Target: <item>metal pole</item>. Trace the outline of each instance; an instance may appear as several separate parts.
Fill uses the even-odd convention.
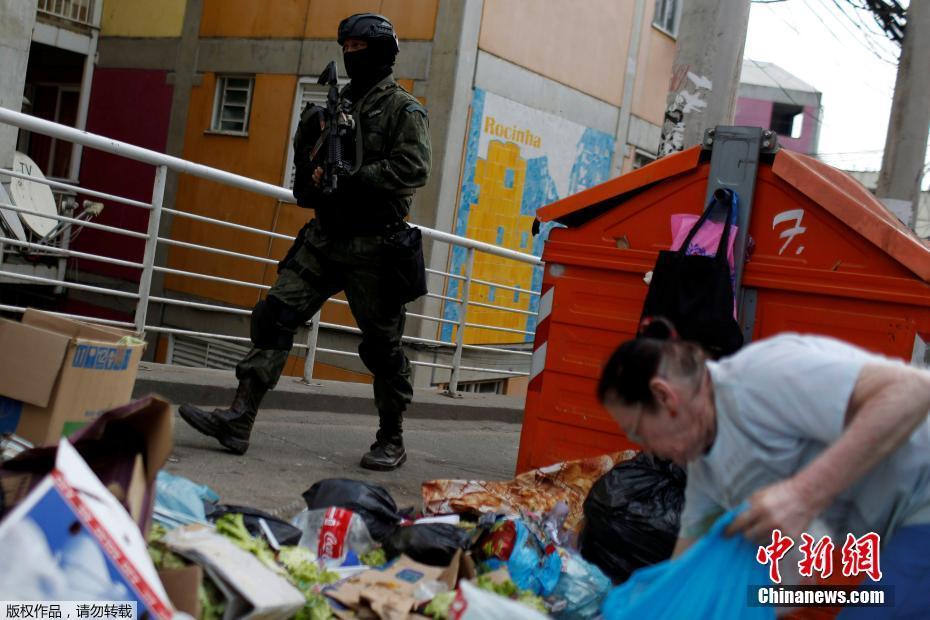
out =
[[[312,382],[315,359],[321,316],[321,311],[318,311],[312,318],[308,332],[307,343],[307,351],[304,368],[303,378],[304,382],[308,384]]]
[[[155,177],[152,198],[152,209],[149,214],[146,244],[142,263],[143,267],[139,287],[139,297],[136,310],[134,323],[138,333],[143,333],[145,327],[158,235],[159,225],[163,202],[168,166],[161,165],[156,167]]]
[[[460,304],[460,313],[456,335],[456,346],[453,358],[451,376],[446,395],[453,397],[459,397],[458,390],[459,373],[461,364],[467,313],[467,306],[469,299],[470,286],[472,279],[475,252],[475,248],[468,248],[467,253],[465,269],[465,279],[462,286],[462,292]]]

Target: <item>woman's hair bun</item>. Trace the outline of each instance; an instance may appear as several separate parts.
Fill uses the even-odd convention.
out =
[[[658,340],[678,340],[679,338],[677,331],[671,321],[661,316],[650,316],[642,319],[637,332],[637,338],[648,338]]]

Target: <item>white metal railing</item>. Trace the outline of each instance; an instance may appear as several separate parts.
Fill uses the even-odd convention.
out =
[[[37,10],[42,13],[87,25],[94,26],[94,8],[95,0],[38,0]]]
[[[271,288],[264,284],[171,268],[154,264],[158,244],[180,247],[266,264],[277,265],[273,259],[158,236],[162,214],[166,213],[269,238],[292,240],[291,236],[163,207],[167,170],[213,181],[292,203],[294,198],[288,189],[82,131],[0,107],[0,122],[155,166],[155,178],[149,203],[53,181],[45,181],[50,186],[117,203],[122,208],[135,208],[148,210],[148,225],[145,233],[54,214],[45,214],[8,204],[0,204],[5,209],[52,219],[65,224],[84,226],[114,234],[146,240],[141,263],[0,236],[0,262],[3,258],[2,245],[38,251],[57,257],[72,257],[138,269],[141,275],[135,292],[8,271],[0,264],[0,274],[29,283],[51,285],[135,300],[135,315],[132,323],[64,314],[101,323],[133,328],[137,331],[200,337],[248,343],[250,339],[238,336],[174,328],[147,323],[148,304],[157,303],[239,315],[251,315],[251,310],[174,298],[151,295],[152,276],[156,272],[263,290]],[[412,360],[414,365],[450,370],[449,393],[457,393],[461,370],[507,376],[527,376],[528,372],[499,368],[482,368],[462,365],[462,351],[469,350],[520,357],[531,356],[530,352],[491,346],[464,344],[466,328],[492,330],[519,335],[523,338],[534,335],[532,331],[466,322],[467,308],[471,306],[530,316],[535,312],[473,301],[470,296],[474,286],[490,286],[537,298],[539,293],[519,287],[472,278],[475,253],[481,252],[532,265],[541,265],[541,260],[534,256],[421,226],[420,230],[427,239],[465,248],[467,253],[464,276],[430,269],[429,273],[441,277],[444,284],[451,279],[461,281],[459,298],[429,291],[429,297],[459,304],[458,320],[408,312],[410,317],[456,327],[454,343],[404,335],[403,343],[425,345],[452,355],[451,364]],[[307,341],[293,346],[307,351],[303,378],[311,381],[316,352],[358,357],[358,353],[317,347],[318,332],[321,327],[330,331],[357,334],[360,330],[347,326],[321,322],[319,313],[310,320]],[[25,308],[0,303],[0,311],[23,312]],[[0,169],[0,176],[25,178],[21,173]],[[345,305],[346,301],[333,298],[326,303]],[[46,3],[57,6],[53,0]]]

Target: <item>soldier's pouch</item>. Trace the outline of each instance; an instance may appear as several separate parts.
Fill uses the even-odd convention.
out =
[[[386,236],[384,241],[385,255],[384,267],[385,271],[385,295],[398,304],[406,304],[427,293],[425,265],[423,251],[422,234],[419,228],[409,225]]]

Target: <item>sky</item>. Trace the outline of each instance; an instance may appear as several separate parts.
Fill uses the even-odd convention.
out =
[[[876,170],[880,168],[896,75],[899,47],[883,35],[869,12],[853,8],[849,0],[783,0],[771,2],[756,1],[752,3],[744,57],[750,59],[774,63],[821,91],[823,107],[819,145],[820,157],[834,166],[854,170]],[[925,175],[925,187],[930,175]]]

